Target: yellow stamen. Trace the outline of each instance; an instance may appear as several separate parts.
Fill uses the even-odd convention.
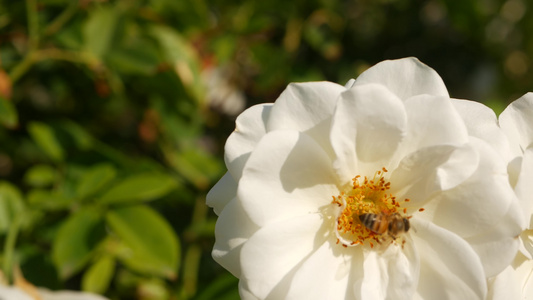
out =
[[[383,240],[383,234],[376,233],[368,228],[360,221],[359,216],[365,214],[390,215],[402,211],[405,215],[407,212],[407,208],[402,208],[400,204],[411,201],[407,198],[400,202],[388,191],[391,187],[391,183],[385,180],[384,175],[388,170],[383,168],[376,172],[372,178],[365,176],[358,175],[353,178],[351,188],[337,196],[332,196],[333,199],[332,204],[338,206],[341,210],[336,220],[337,244],[341,243],[343,247],[362,245],[366,244],[373,248],[376,241],[379,245]]]

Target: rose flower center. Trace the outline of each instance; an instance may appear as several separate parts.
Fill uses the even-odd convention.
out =
[[[387,171],[386,167],[381,170],[377,171],[372,179],[358,175],[352,179],[353,184],[350,188],[342,192],[337,197],[333,196],[332,204],[336,205],[340,208],[340,212],[337,217],[335,230],[337,238],[337,244],[341,244],[345,247],[367,244],[374,248],[374,242],[381,244],[389,239],[392,244],[399,235],[409,230],[409,217],[405,217],[401,213],[406,214],[407,208],[402,208],[402,204],[410,201],[409,199],[405,199],[399,202],[389,191],[391,183],[384,179],[384,175]]]

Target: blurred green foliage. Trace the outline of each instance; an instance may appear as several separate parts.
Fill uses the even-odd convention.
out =
[[[501,112],[508,102],[533,89],[533,25],[532,6],[524,0],[484,0],[480,1],[338,0],[255,1],[187,0],[0,0],[0,215],[1,267],[8,280],[18,265],[31,283],[54,289],[79,289],[103,294],[112,299],[238,299],[237,280],[210,259],[216,216],[204,205],[206,192],[225,171],[222,156],[223,143],[233,128],[235,114],[256,103],[273,101],[290,81],[329,80],[343,84],[380,60],[414,55],[438,71],[449,88],[452,97],[479,100]]]

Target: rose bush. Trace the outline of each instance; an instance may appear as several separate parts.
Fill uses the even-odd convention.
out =
[[[498,150],[470,130],[456,101],[451,100],[444,84],[436,72],[413,58],[379,63],[345,86],[328,82],[292,83],[273,104],[257,105],[245,111],[237,118],[235,130],[226,142],[225,159],[228,171],[207,196],[207,202],[219,216],[215,230],[216,242],[213,251],[214,259],[240,279],[239,287],[242,299],[484,299],[487,293],[486,279],[499,273],[513,260],[518,247],[517,235],[521,232],[524,220],[507,174],[507,162]],[[391,215],[397,216],[413,229],[395,230],[386,223],[395,223]],[[375,216],[375,222],[363,222],[362,216]]]

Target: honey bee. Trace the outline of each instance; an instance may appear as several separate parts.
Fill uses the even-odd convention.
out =
[[[407,232],[410,228],[410,224],[408,218],[403,217],[398,213],[387,214],[383,213],[380,214],[367,213],[359,215],[360,221],[366,228],[375,233],[380,234],[388,233],[388,235],[394,239],[401,233]]]

